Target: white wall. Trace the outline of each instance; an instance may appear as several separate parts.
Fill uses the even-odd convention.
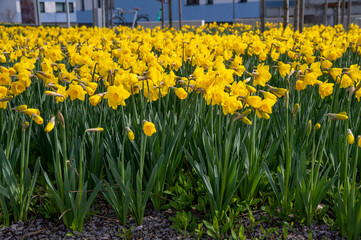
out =
[[[18,22],[18,14],[20,11],[20,2],[13,0],[0,0],[0,22],[11,22],[13,23]]]

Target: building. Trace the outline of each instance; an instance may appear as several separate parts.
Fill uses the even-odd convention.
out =
[[[232,22],[234,18],[254,18],[259,17],[259,12],[260,0],[186,0],[182,0],[182,20],[204,20],[207,22]],[[152,21],[157,21],[159,18],[161,7],[161,2],[158,0],[114,0],[114,8],[121,8],[131,10],[136,7],[140,9],[139,13],[148,15],[151,22]],[[83,24],[88,25],[92,23],[92,0],[77,0],[76,2],[79,7],[77,10],[77,14],[78,24]],[[172,0],[173,16],[174,21],[178,21],[178,0]],[[165,20],[168,20],[168,3],[164,4],[165,8]],[[102,0],[95,0],[96,4],[95,8],[101,8]],[[128,19],[132,19],[130,15]]]
[[[205,20],[205,22],[233,22],[236,18],[238,22],[252,23],[259,21],[260,13],[260,0],[181,0],[182,12],[182,20]],[[0,0],[0,22],[20,23],[34,25],[40,24],[65,26],[67,21],[66,12],[66,0]],[[117,8],[121,8],[131,10],[136,7],[140,9],[139,13],[148,15],[151,21],[159,21],[161,12],[161,0],[68,0],[69,4],[69,16],[71,25],[92,25],[93,21],[93,1],[95,5],[96,22],[98,26],[111,17],[106,10],[102,11],[102,7],[109,9],[111,1],[113,1],[114,7],[113,15],[117,13]],[[333,25],[336,21],[336,14],[337,0],[327,0],[328,4],[325,7],[325,0],[305,0],[305,24],[319,24],[325,22],[324,16],[327,12],[327,25]],[[283,0],[266,0],[266,18],[281,21],[283,14]],[[361,0],[353,0],[352,3],[351,13],[352,17],[351,21],[361,25]],[[174,21],[178,21],[178,0],[172,0],[173,16]],[[289,0],[290,7],[289,12],[291,18],[293,17],[294,7],[294,0]],[[165,20],[168,20],[168,3],[164,4],[165,10]],[[129,22],[132,21],[133,15],[129,14],[124,16]]]
[[[66,13],[66,0],[0,0],[0,22],[9,23],[20,23],[30,25],[36,25],[40,24],[49,25],[54,25],[65,26],[67,22]],[[69,13],[70,21],[73,25],[77,25],[76,8],[76,0],[68,0],[69,4]]]

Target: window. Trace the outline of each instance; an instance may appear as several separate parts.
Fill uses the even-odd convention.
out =
[[[74,12],[74,5],[71,1],[71,3],[69,3],[69,12],[72,13]]]
[[[65,3],[56,3],[56,11],[57,13],[61,12],[65,12]]]
[[[45,9],[44,2],[40,2],[39,4],[40,8],[40,12],[43,13],[45,13]]]
[[[199,5],[199,0],[187,0],[187,5]]]
[[[247,0],[241,0],[238,2],[243,3],[247,3]]]
[[[213,0],[207,0],[207,4],[213,4]]]
[[[62,13],[66,12],[65,3],[61,3],[57,2],[56,5],[56,12],[58,13]],[[72,2],[70,3],[69,4],[69,12],[72,13],[74,12],[74,6]]]
[[[85,9],[85,5],[84,0],[81,0],[81,11],[84,11]]]

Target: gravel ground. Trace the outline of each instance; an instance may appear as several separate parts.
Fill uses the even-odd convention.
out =
[[[153,210],[150,204],[145,213],[143,225],[137,226],[134,221],[130,218],[126,227],[122,226],[116,217],[115,212],[103,203],[98,203],[91,210],[98,210],[85,223],[83,233],[73,233],[63,225],[61,220],[56,222],[49,221],[49,220],[37,217],[24,223],[20,221],[8,227],[4,227],[0,229],[0,240],[4,239],[8,240],[13,239],[79,239],[125,239],[124,234],[124,229],[132,229],[131,239],[183,239],[178,231],[171,228],[172,224],[170,217],[176,215],[171,211],[163,211],[161,212]],[[310,228],[313,231],[312,239],[332,239],[339,240],[344,239],[339,236],[338,232],[331,231],[327,225],[312,225],[308,227],[295,224],[292,229],[289,229],[287,239],[309,239]],[[283,239],[282,232],[282,226],[273,226],[268,222],[262,222],[254,227],[251,233],[247,233],[247,239],[251,239],[255,237],[263,239]],[[250,229],[251,222],[245,214],[241,220],[246,229]],[[277,232],[267,236],[262,233],[261,226],[266,230],[270,228],[275,228]],[[267,217],[265,213],[260,212],[254,214],[256,221],[262,220],[262,216]],[[211,239],[205,232],[201,239]],[[195,235],[186,239],[196,239]]]

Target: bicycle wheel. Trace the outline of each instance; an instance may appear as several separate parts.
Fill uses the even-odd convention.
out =
[[[113,25],[116,26],[120,26],[118,25],[125,26],[125,23],[123,18],[121,17],[113,17]]]
[[[138,22],[149,22],[150,21],[148,17],[146,16],[138,16],[135,23],[135,27],[139,26],[138,25]]]

